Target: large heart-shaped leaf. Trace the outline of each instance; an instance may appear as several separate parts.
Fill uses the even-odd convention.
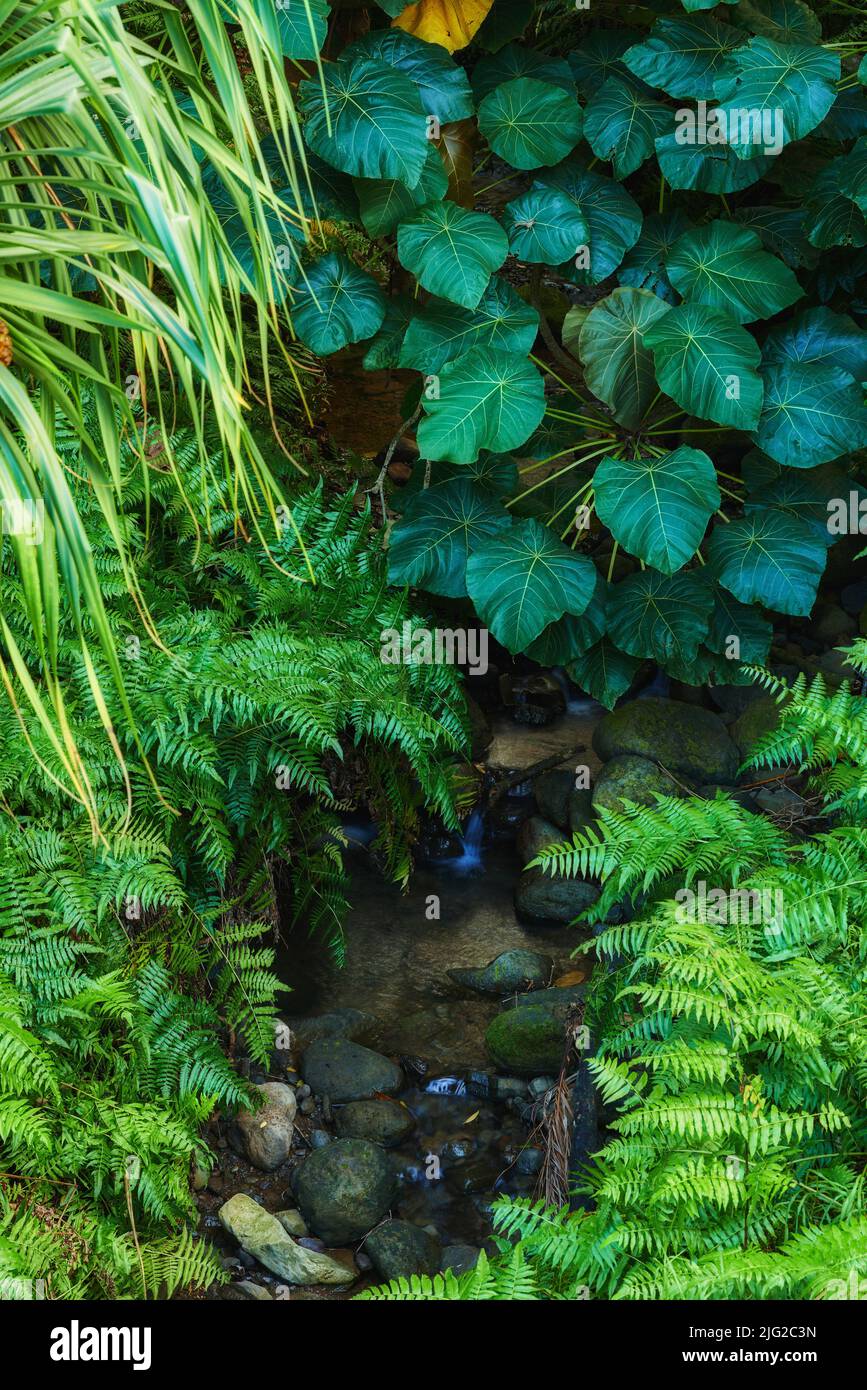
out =
[[[786,362],[823,363],[841,368],[858,381],[867,381],[867,332],[858,327],[848,315],[835,313],[823,305],[808,310],[796,318],[773,328],[766,339],[762,351],[763,364],[767,365],[782,364]]]
[[[785,363],[767,366],[763,371],[765,385],[764,402],[760,421],[753,437],[761,449],[781,463],[800,468],[811,468],[867,446],[867,410],[863,402],[863,390],[848,373],[836,366],[820,363]]]
[[[678,130],[659,136],[656,141],[656,152],[661,171],[668,183],[675,189],[699,191],[718,195],[741,191],[750,186],[770,172],[773,161],[772,157],[759,153],[750,158],[742,158],[728,145],[698,145],[681,141],[681,133],[688,128],[682,125]]]
[[[590,268],[574,270],[573,278],[580,284],[597,284],[612,274],[639,237],[642,223],[642,211],[628,193],[616,181],[587,170],[572,157],[552,170],[546,171],[539,181],[540,186],[564,193],[574,201],[590,228]]]
[[[442,199],[448,187],[448,179],[438,151],[431,143],[421,176],[414,188],[410,189],[400,180],[381,180],[359,179],[354,180],[363,226],[371,237],[391,235],[400,222],[413,216],[415,211],[427,203]]]
[[[788,208],[770,205],[739,208],[734,214],[738,223],[755,231],[760,237],[765,248],[779,256],[793,269],[803,266],[812,266],[818,259],[807,238],[806,215],[804,208]]]
[[[773,39],[781,44],[792,43],[819,43],[822,35],[821,22],[803,0],[738,0],[734,17],[752,33]]]
[[[585,371],[585,380],[593,394],[610,406],[615,419],[629,429],[636,429],[657,391],[653,355],[643,342],[643,334],[649,326],[670,310],[670,306],[649,291],[629,288],[618,288],[594,306],[584,320],[579,336],[578,353]]]
[[[765,513],[756,512],[727,524],[718,524],[711,537],[708,548],[709,565],[721,584],[744,604],[758,603],[790,615],[805,616],[811,611],[817,588],[826,564],[827,548],[808,525],[778,511]]]
[[[385,63],[364,56],[323,66],[323,85],[317,80],[303,81],[298,88],[305,117],[304,138],[309,148],[336,169],[363,178],[399,179],[411,188],[418,183],[428,155],[427,122],[416,85],[406,76]]]
[[[526,263],[539,263],[556,266],[577,255],[580,247],[589,245],[589,228],[575,202],[564,193],[548,189],[534,183],[529,191],[508,203],[503,213],[503,225],[507,233],[512,253]]]
[[[606,626],[606,612],[608,585],[603,575],[597,572],[594,590],[590,601],[580,617],[567,614],[550,624],[528,648],[526,654],[533,660],[545,666],[564,666],[582,655],[603,637]]]
[[[624,179],[637,170],[655,150],[655,140],[672,126],[673,114],[670,107],[655,99],[648,89],[631,78],[611,76],[591,99],[585,112],[584,135],[597,158],[611,162],[616,179]]]
[[[533,364],[523,357],[486,348],[476,348],[443,366],[436,382],[438,393],[424,394],[423,405],[427,414],[418,427],[417,440],[422,457],[458,463],[471,463],[483,447],[498,452],[506,452],[523,444],[540,422],[545,408],[543,379]]]
[[[829,527],[830,506],[844,499],[848,505],[849,493],[858,486],[839,469],[830,463],[811,469],[794,469],[781,466],[755,449],[743,460],[742,469],[749,490],[744,502],[745,512],[778,510],[808,524],[825,546],[830,546],[837,538]],[[775,475],[762,477],[762,470],[749,465],[753,456],[777,471]]]
[[[442,299],[433,298],[423,305],[417,305],[405,337],[400,356],[400,365],[430,374],[437,374],[445,363],[476,347],[486,347],[518,355],[527,355],[532,348],[538,331],[538,312],[525,302],[507,281],[495,276],[491,280],[477,307],[471,311]]]
[[[793,272],[781,261],[764,250],[759,236],[754,232],[730,222],[716,220],[703,227],[684,233],[671,250],[666,267],[671,282],[686,300],[705,304],[728,313],[741,324],[770,317],[796,301],[804,293]]]
[[[840,77],[840,58],[827,49],[816,45],[785,44],[763,37],[756,37],[737,49],[726,60],[714,84],[717,109],[726,121],[727,143],[743,159],[751,159],[759,146],[770,148],[803,138],[825,118],[834,102]]]
[[[758,422],[763,394],[762,380],[757,371],[761,353],[754,339],[730,316],[700,304],[676,306],[647,329],[643,340],[653,351],[657,379],[661,388],[687,412],[738,429],[753,429]]]
[[[575,87],[569,64],[565,59],[553,57],[516,44],[508,44],[495,53],[480,60],[475,66],[471,80],[476,99],[479,103],[498,86],[523,77],[531,77],[574,95]]]
[[[399,27],[371,31],[342,52],[343,59],[364,55],[388,64],[405,74],[418,88],[423,110],[443,124],[468,118],[474,111],[474,100],[466,72],[451,58],[449,51],[438,43],[425,40]]]
[[[806,233],[810,243],[820,249],[842,246],[862,247],[867,245],[867,220],[855,202],[840,190],[845,170],[845,156],[832,161],[817,175],[805,197],[806,218]]]
[[[498,641],[515,653],[522,651],[541,634],[544,628],[567,612],[580,616],[593,596],[597,572],[591,561],[575,554],[534,518],[517,522],[512,528],[481,541],[472,549],[467,566],[467,590],[479,615]]]
[[[695,554],[703,539],[708,521],[721,502],[714,465],[704,452],[682,445],[662,458],[628,459],[604,458],[596,468],[593,479],[597,515],[626,550],[657,570],[671,576]]]
[[[713,82],[727,56],[746,39],[744,32],[709,15],[698,14],[661,17],[655,21],[648,36],[641,42],[630,47],[623,56],[623,62],[630,71],[651,86],[660,88],[674,98],[700,100],[714,97]]]
[[[317,355],[328,355],[352,343],[362,341],[376,332],[382,323],[386,313],[386,299],[378,283],[340,252],[327,254],[307,267],[304,280],[299,282],[293,293],[292,322],[297,336]]]
[[[508,253],[508,240],[501,226],[489,215],[468,211],[449,201],[429,204],[399,226],[397,244],[399,260],[404,267],[414,273],[422,285],[431,292],[469,309],[475,309],[487,288],[491,274],[503,263]]]
[[[604,638],[566,666],[568,674],[579,688],[608,709],[612,709],[619,698],[629,690],[641,661],[620,651],[608,638]]]
[[[520,77],[498,86],[481,101],[478,113],[479,129],[495,153],[514,168],[528,169],[555,164],[570,154],[582,135],[582,112],[575,96],[555,86],[531,77]]]
[[[714,586],[713,592],[714,602],[708,633],[705,642],[710,651],[734,663],[765,664],[773,635],[773,625],[764,618],[757,607],[741,603],[725,588]]]
[[[863,214],[867,215],[867,137],[862,137],[840,163],[840,191],[855,203]]]
[[[576,86],[580,94],[586,97],[592,96],[610,76],[616,73],[622,75],[625,71],[621,57],[633,42],[633,35],[627,30],[596,29],[582,35],[580,48],[569,53],[568,60]]]
[[[442,46],[450,53],[463,48],[470,44],[491,8],[493,0],[417,0],[419,2],[387,12],[394,14],[393,25],[414,35],[425,42]]]
[[[662,664],[673,658],[683,661],[693,660],[707,634],[713,601],[709,586],[692,572],[668,576],[649,569],[629,576],[611,589],[608,604],[608,635],[617,647],[633,657],[650,658]]]
[[[679,300],[665,272],[665,263],[672,246],[682,234],[694,225],[679,208],[668,214],[653,214],[645,219],[640,236],[634,247],[627,253],[618,271],[618,279],[622,285],[646,289],[670,303],[675,303]]]
[[[482,538],[511,527],[511,518],[503,507],[493,501],[491,495],[478,490],[467,480],[455,479],[421,491],[411,498],[400,520],[391,532],[388,554],[388,575],[390,583],[415,585],[438,595],[455,598],[466,596],[466,567],[468,551]]]
[[[261,16],[266,8],[276,12],[282,52],[286,57],[296,60],[315,60],[318,56],[327,33],[329,10],[328,0],[256,0],[255,8]]]

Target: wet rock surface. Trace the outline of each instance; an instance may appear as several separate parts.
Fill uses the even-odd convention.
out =
[[[600,721],[593,736],[594,749],[603,762],[624,754],[637,755],[661,764],[670,771],[700,783],[729,783],[736,780],[740,759],[738,751],[721,719],[709,709],[660,697],[648,697],[624,704]]]
[[[309,1046],[303,1055],[302,1075],[315,1094],[327,1096],[331,1102],[348,1102],[368,1098],[380,1093],[392,1094],[401,1088],[404,1078],[400,1067],[392,1061],[368,1048],[341,1037],[320,1038]]]
[[[301,1212],[311,1231],[329,1243],[338,1245],[365,1237],[388,1210],[397,1190],[393,1169],[383,1149],[367,1139],[342,1139],[314,1152],[295,1170],[294,1185]]]

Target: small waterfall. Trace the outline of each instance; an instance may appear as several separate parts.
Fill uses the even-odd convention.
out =
[[[458,873],[467,873],[482,869],[482,846],[484,835],[484,818],[479,808],[473,810],[466,824],[461,840],[461,854],[443,862],[443,867]]]

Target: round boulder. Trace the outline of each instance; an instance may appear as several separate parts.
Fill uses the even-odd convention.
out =
[[[721,719],[711,711],[700,707],[659,697],[649,697],[631,701],[605,716],[595,728],[592,746],[603,763],[623,754],[637,755],[661,764],[676,774],[698,783],[731,783],[736,780],[740,759],[738,750]]]
[[[351,1101],[336,1112],[335,1123],[337,1131],[342,1138],[361,1138],[370,1140],[387,1148],[397,1146],[414,1128],[414,1119],[409,1110],[393,1101],[378,1099]]]
[[[530,991],[544,987],[550,980],[553,964],[551,957],[537,952],[520,949],[514,949],[502,953],[482,968],[451,969],[447,973],[456,983],[481,993],[500,997],[515,992]]]
[[[562,1061],[565,1044],[564,1026],[568,1010],[584,996],[584,987],[576,986],[562,989],[549,989],[526,996],[505,1009],[489,1024],[485,1037],[486,1045],[494,1061],[502,1070],[525,1076],[534,1076],[549,1072],[558,1073]]]
[[[433,1275],[439,1271],[441,1252],[437,1241],[426,1231],[408,1222],[396,1218],[383,1223],[367,1237],[364,1247],[380,1277],[386,1281],[420,1274]]]
[[[286,1084],[275,1082],[267,1082],[255,1088],[264,1099],[264,1104],[255,1111],[243,1111],[238,1115],[237,1124],[243,1138],[244,1148],[251,1163],[261,1170],[272,1171],[288,1158],[291,1148],[297,1103],[294,1091]]]
[[[300,1210],[309,1228],[330,1245],[342,1245],[359,1239],[373,1228],[389,1208],[396,1192],[396,1177],[384,1149],[366,1139],[346,1138],[312,1152],[296,1171],[295,1190]]]
[[[377,1093],[392,1094],[401,1088],[404,1078],[400,1067],[387,1058],[365,1047],[340,1037],[323,1037],[312,1043],[304,1052],[302,1066],[304,1079],[316,1095],[327,1095],[332,1102],[339,1103],[369,1098]]]
[[[646,758],[624,753],[613,758],[603,766],[593,790],[593,806],[598,811],[602,809],[623,811],[623,801],[630,801],[639,805],[655,805],[655,793],[666,795],[683,795],[682,788],[655,764]]]

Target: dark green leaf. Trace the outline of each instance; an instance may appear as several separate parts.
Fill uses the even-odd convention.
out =
[[[373,278],[361,270],[342,253],[328,253],[306,268],[304,281],[299,282],[293,293],[292,321],[297,337],[318,355],[328,355],[351,343],[361,341],[376,333],[386,314],[386,300],[381,288]]]
[[[511,527],[511,519],[503,507],[493,501],[491,495],[478,490],[467,480],[455,479],[416,493],[409,501],[401,519],[392,530],[388,553],[388,576],[391,583],[416,586],[445,597],[463,597],[466,593],[466,569],[468,550],[482,538]]]
[[[668,577],[650,569],[630,576],[611,588],[608,605],[608,634],[617,647],[634,657],[651,658],[661,664],[672,658],[688,661],[693,659],[707,634],[713,599],[708,585],[691,572]]]
[[[497,155],[518,170],[556,164],[570,153],[581,137],[582,113],[574,94],[532,77],[521,77],[498,86],[481,101],[478,113],[479,129]]]
[[[763,37],[756,37],[730,55],[713,85],[718,111],[725,116],[727,124],[727,142],[742,159],[754,158],[758,145],[768,147],[775,142],[785,144],[808,135],[827,115],[836,97],[836,85],[840,77],[840,58],[820,46],[790,43],[783,44]],[[756,115],[768,120],[783,127],[770,141],[764,128],[757,132],[753,119]],[[736,119],[738,113],[747,113],[750,120]]]
[[[444,300],[433,298],[423,305],[417,304],[401,352],[400,365],[432,374],[439,372],[445,363],[476,347],[488,347],[513,354],[526,355],[532,349],[538,330],[538,315],[504,279],[495,276],[491,280],[477,307],[471,311]]]
[[[478,614],[497,640],[513,652],[521,652],[540,635],[544,628],[567,612],[577,616],[587,608],[594,591],[597,571],[591,561],[575,554],[535,519],[525,519],[474,546],[467,565],[467,587]]]
[[[713,98],[713,82],[723,61],[747,37],[743,31],[706,14],[662,17],[656,20],[647,38],[628,49],[622,60],[630,71],[649,85],[660,88],[674,98],[696,100]]]
[[[421,177],[415,187],[409,190],[402,181],[359,179],[354,180],[363,226],[371,237],[390,235],[400,222],[413,216],[414,212],[425,204],[443,199],[448,186],[448,180],[437,148],[431,144]]]
[[[699,304],[676,306],[645,332],[645,344],[653,350],[657,379],[660,387],[688,413],[739,429],[755,428],[760,415],[763,391],[762,381],[757,371],[761,353],[754,339],[728,315]]]
[[[471,117],[474,111],[473,95],[466,73],[442,46],[424,40],[398,27],[373,30],[344,50],[341,56],[344,60],[365,55],[399,70],[417,86],[423,109],[426,115],[435,117],[443,124]]]
[[[552,170],[545,172],[538,182],[541,187],[561,192],[573,199],[590,228],[590,268],[585,270],[570,266],[571,277],[579,284],[598,284],[616,270],[626,253],[638,240],[642,223],[642,211],[627,192],[616,181],[587,170],[572,157]]]
[[[720,505],[721,499],[713,464],[704,452],[682,445],[663,458],[627,459],[602,458],[594,474],[594,495],[598,517],[627,552],[667,575],[674,574],[693,556],[703,540],[708,521]]]
[[[652,97],[631,78],[611,76],[591,99],[585,112],[584,129],[585,137],[598,158],[612,163],[615,177],[622,180],[637,170],[655,150],[655,140],[673,125],[673,113],[670,107]]]
[[[318,80],[303,81],[298,88],[305,117],[304,138],[309,148],[335,168],[358,177],[381,179],[399,179],[409,187],[417,185],[428,156],[427,122],[416,85],[407,77],[384,62],[362,57],[323,66],[325,98]],[[332,124],[329,134],[325,104]]]
[[[508,253],[508,240],[501,226],[489,215],[468,211],[450,201],[426,206],[398,227],[398,258],[404,267],[414,273],[425,289],[469,309],[475,309],[486,291],[491,274],[503,263]]]
[[[778,259],[762,249],[761,240],[756,233],[730,222],[716,220],[701,228],[686,232],[673,247],[666,264],[667,273],[674,286],[688,301],[702,303],[729,314],[740,324],[773,316],[799,299],[804,293],[793,272]]]
[[[603,638],[585,653],[567,665],[568,674],[578,687],[607,708],[612,709],[619,698],[629,690],[641,662],[621,651],[607,638]]]
[[[555,266],[577,255],[580,247],[589,245],[589,227],[574,201],[564,193],[547,189],[535,182],[529,191],[508,203],[503,213],[503,225],[508,235],[511,252],[526,263],[541,263]]]
[[[753,438],[760,448],[779,462],[796,468],[811,468],[867,446],[867,410],[863,402],[863,390],[846,371],[825,363],[788,361],[763,368],[765,395],[761,418]]]
[[[536,368],[525,357],[477,347],[456,360],[445,363],[436,382],[439,395],[425,393],[422,403],[427,414],[418,427],[418,445],[423,458],[469,464],[484,447],[498,453],[508,451],[523,444],[540,422],[545,409],[543,380]]]
[[[653,355],[642,339],[645,331],[662,316],[670,311],[670,306],[649,291],[629,288],[618,288],[595,305],[585,318],[580,332],[578,354],[585,370],[586,383],[595,396],[610,406],[615,419],[629,429],[636,429],[657,391]]]
[[[827,549],[810,526],[778,511],[758,512],[715,528],[708,546],[709,565],[721,584],[745,604],[759,603],[789,615],[806,616],[811,610],[826,561]]]
[[[575,86],[569,65],[564,59],[549,56],[515,44],[510,44],[495,53],[480,60],[475,66],[471,80],[477,102],[481,102],[487,95],[500,85],[522,77],[530,77],[555,86],[574,96]]]

